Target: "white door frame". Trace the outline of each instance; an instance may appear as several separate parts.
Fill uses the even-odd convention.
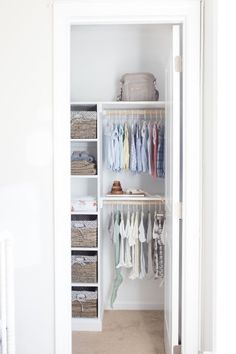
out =
[[[54,217],[55,239],[55,354],[71,354],[71,277],[70,240],[68,240],[70,233],[70,179],[68,172],[70,168],[70,57],[70,25],[75,24],[163,23],[183,24],[183,59],[183,93],[183,205],[182,209],[183,227],[182,282],[182,326],[181,330],[182,346],[182,354],[197,354],[199,345],[200,254],[201,234],[201,138],[201,100],[200,81],[201,77],[200,58],[200,0],[171,1],[167,0],[125,1],[121,0],[113,1],[104,0],[93,2],[83,0],[73,1],[56,1],[54,8],[54,46],[53,50],[54,60],[54,167]]]

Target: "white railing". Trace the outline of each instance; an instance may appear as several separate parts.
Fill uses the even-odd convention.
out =
[[[0,354],[15,354],[15,320],[14,311],[15,307],[14,294],[14,267],[13,244],[13,240],[11,240],[10,235],[6,232],[0,234]]]

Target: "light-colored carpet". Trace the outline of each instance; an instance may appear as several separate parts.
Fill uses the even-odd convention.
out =
[[[163,326],[164,320],[163,315],[163,311],[105,311],[103,323],[103,332],[73,332],[73,354],[164,354],[164,349]]]

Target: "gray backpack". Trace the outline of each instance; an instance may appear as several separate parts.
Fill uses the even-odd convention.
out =
[[[156,79],[153,74],[149,73],[125,73],[121,78],[120,82],[121,86],[121,90],[120,94],[117,98],[118,101],[157,101],[159,98],[159,93],[156,87]]]

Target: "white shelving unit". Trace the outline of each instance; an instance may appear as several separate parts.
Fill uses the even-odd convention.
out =
[[[160,195],[147,195],[143,197],[137,196],[125,196],[121,197],[113,196],[105,196],[108,191],[108,181],[104,174],[102,143],[103,141],[102,127],[105,116],[106,110],[121,110],[135,109],[146,109],[165,108],[165,102],[162,101],[154,102],[82,102],[75,101],[77,102],[71,102],[71,107],[76,106],[96,106],[97,112],[97,139],[71,139],[71,144],[77,144],[77,146],[89,146],[85,144],[96,144],[97,171],[97,175],[71,175],[71,181],[77,181],[79,189],[79,181],[84,180],[96,183],[97,211],[71,212],[71,215],[97,215],[98,236],[97,241],[97,247],[92,248],[86,247],[72,247],[71,251],[75,252],[77,251],[96,252],[98,257],[97,272],[98,272],[97,283],[72,283],[71,287],[75,288],[86,287],[97,288],[98,294],[98,314],[97,318],[72,318],[72,329],[82,331],[98,331],[102,329],[103,307],[104,306],[102,276],[102,242],[101,238],[103,227],[102,223],[105,222],[104,217],[102,217],[103,207],[111,202],[117,203],[128,202],[132,203],[139,202],[139,203],[146,202],[154,203],[157,202],[164,201],[164,197]],[[112,183],[113,179],[118,178],[116,173],[111,172],[111,178],[110,182]]]
[[[97,317],[93,318],[89,318],[83,317],[72,318],[72,330],[84,331],[94,329],[92,330],[98,331],[102,329],[102,325],[100,305],[100,281],[100,237],[100,216],[99,209],[97,206],[97,211],[77,211],[71,212],[71,215],[97,216],[97,247],[71,247],[71,252],[86,252],[87,254],[91,252],[97,254],[98,261],[97,264],[97,282],[91,283],[72,282],[70,287],[74,289],[85,288],[96,288],[98,292],[98,313]],[[76,191],[79,194],[84,192],[81,186],[79,181],[93,181],[96,185],[96,198],[98,204],[99,198],[99,178],[100,180],[99,171],[100,171],[99,164],[99,138],[98,140],[99,124],[97,119],[97,138],[89,139],[70,139],[71,146],[81,149],[86,150],[90,147],[88,146],[93,146],[93,152],[96,152],[97,168],[97,175],[71,175],[71,181],[77,181]],[[71,108],[74,106],[94,106],[98,107],[97,103],[93,102],[71,102]]]

